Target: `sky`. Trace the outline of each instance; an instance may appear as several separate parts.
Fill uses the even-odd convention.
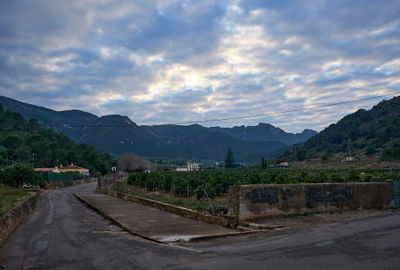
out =
[[[56,110],[79,109],[98,115],[119,114],[128,116],[139,125],[170,124],[285,111],[387,94],[400,91],[400,0],[343,1],[303,0],[237,0],[195,1],[109,0],[62,1],[56,0],[1,0],[0,5],[0,95]],[[368,109],[379,102],[382,98],[350,104],[293,113],[217,122],[201,122],[203,126],[255,125],[260,122],[269,123],[290,132],[301,132],[305,127],[319,131],[350,113],[362,108]]]

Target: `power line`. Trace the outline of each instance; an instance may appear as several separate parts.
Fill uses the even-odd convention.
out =
[[[334,103],[324,105],[320,105],[309,107],[289,110],[277,112],[273,112],[258,114],[240,116],[223,118],[213,119],[203,120],[193,121],[189,122],[175,123],[175,125],[179,125],[192,124],[207,122],[215,122],[232,120],[254,118],[263,116],[278,115],[283,114],[303,111],[315,109],[320,108],[325,108],[329,107],[342,105],[347,104],[354,103],[367,100],[375,99],[400,94],[400,92],[396,92],[388,94],[370,97],[353,100]]]
[[[342,105],[348,104],[355,103],[362,101],[370,100],[400,94],[400,92],[393,92],[393,93],[358,99],[327,104],[295,109],[276,112],[270,112],[266,113],[237,116],[232,117],[211,119],[203,120],[199,120],[186,122],[163,124],[164,125],[180,125],[195,124],[209,122],[219,122],[231,120],[244,119],[255,118],[263,116],[279,115],[284,114],[303,111],[311,110],[321,108],[325,108]],[[115,127],[135,127],[135,124],[129,125],[90,125],[92,126],[86,125],[70,125],[65,123],[63,124],[51,124],[51,126],[56,126],[68,128],[83,127],[92,128]]]

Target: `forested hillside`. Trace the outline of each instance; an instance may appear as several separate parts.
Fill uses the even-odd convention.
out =
[[[343,118],[337,123],[331,125],[321,132],[307,140],[303,146],[297,148],[293,148],[291,152],[287,152],[279,159],[294,160],[301,160],[320,157],[326,159],[337,153],[345,153],[351,156],[359,157],[375,155],[379,157],[382,161],[400,161],[400,97],[396,97],[390,100],[381,102],[370,110],[360,110]]]
[[[0,165],[9,164],[16,161],[31,163],[36,167],[53,167],[62,164],[66,165],[72,162],[75,164],[88,168],[93,173],[97,172],[103,174],[107,173],[115,163],[113,157],[107,153],[101,154],[92,146],[76,143],[64,134],[55,132],[49,129],[41,128],[35,119],[25,120],[19,113],[4,109],[0,103]]]

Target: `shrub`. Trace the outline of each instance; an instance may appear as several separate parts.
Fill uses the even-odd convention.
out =
[[[27,163],[17,162],[13,164],[2,168],[1,167],[0,174],[0,183],[8,185],[16,188],[21,187],[24,183],[33,185],[38,186],[43,186],[44,182],[42,174],[34,171],[31,165]]]

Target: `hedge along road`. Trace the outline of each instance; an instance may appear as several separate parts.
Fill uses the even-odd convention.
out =
[[[398,210],[387,211],[381,215],[350,222],[326,225],[296,230],[278,231],[185,244],[181,246],[172,246],[151,242],[131,235],[121,230],[96,213],[85,206],[74,197],[72,193],[92,193],[96,183],[92,183],[60,189],[43,194],[38,210],[7,244],[8,248],[2,248],[1,252],[7,252],[5,263],[6,269],[242,269],[250,267],[257,269],[335,269],[339,267],[345,269],[396,269],[400,264],[400,214]]]

